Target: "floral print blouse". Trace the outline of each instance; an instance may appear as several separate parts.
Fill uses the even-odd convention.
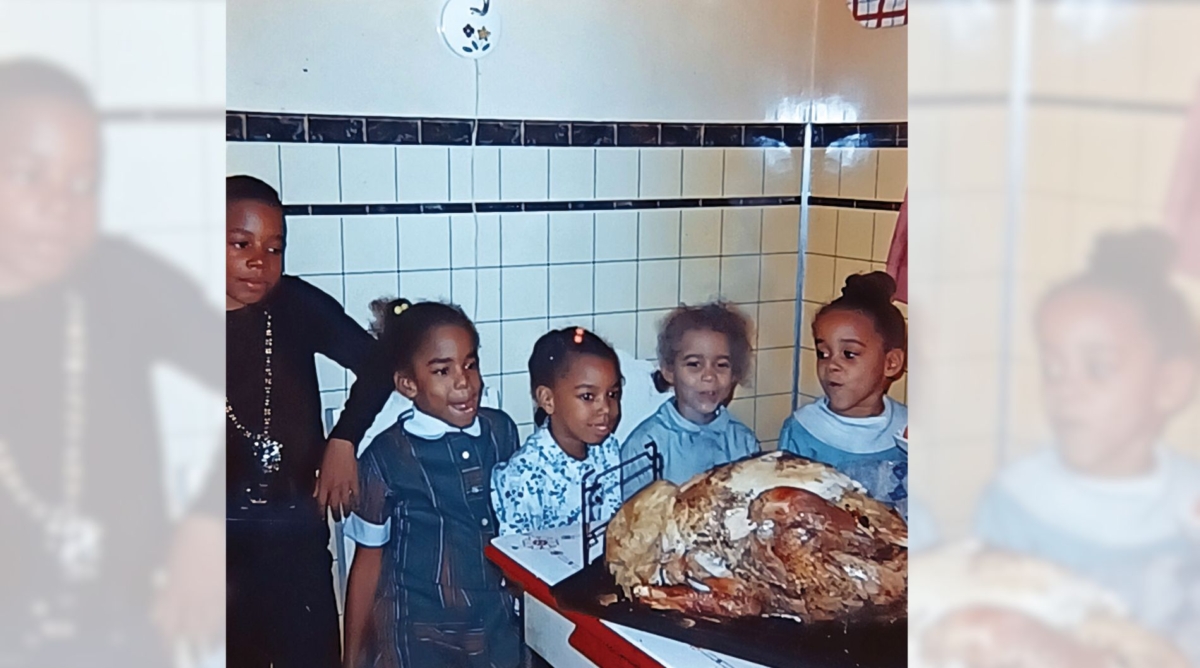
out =
[[[498,523],[499,535],[528,533],[582,523],[581,486],[584,476],[591,472],[598,474],[620,463],[620,449],[617,441],[612,435],[601,444],[589,447],[587,459],[581,462],[570,456],[556,443],[548,426],[536,430],[507,462],[496,465],[492,472],[491,497]],[[592,501],[598,515],[590,518],[591,522],[604,522],[612,517],[621,504],[620,471],[613,471],[602,478],[598,497]]]

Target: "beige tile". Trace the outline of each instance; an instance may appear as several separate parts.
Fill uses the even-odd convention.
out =
[[[722,209],[721,242],[721,255],[735,255],[757,253],[761,253],[762,209],[745,207]]]
[[[874,233],[872,259],[877,262],[886,262],[891,243],[897,223],[898,213],[892,212],[876,212],[874,216]]]
[[[638,251],[640,258],[658,258],[677,257],[679,253],[681,236],[680,223],[681,218],[679,210],[647,210],[639,212],[639,221],[638,230],[639,234]]]
[[[755,424],[755,399],[752,397],[734,399],[728,407],[733,416],[746,425],[751,425]]]
[[[786,196],[800,194],[801,182],[803,149],[792,149],[772,148],[765,150],[764,161],[764,185],[763,194],[770,196]]]
[[[773,254],[762,256],[762,276],[760,290],[760,297],[761,301],[786,300],[794,300],[796,295],[797,254]]]
[[[792,384],[793,354],[795,349],[787,348],[759,351],[756,357],[757,367],[755,390],[757,394],[774,394],[790,392]]]
[[[749,303],[758,301],[758,294],[760,270],[760,256],[745,256],[743,257],[725,257],[721,259],[721,292],[722,298],[735,303]]]
[[[591,199],[594,193],[595,183],[595,149],[587,148],[561,148],[549,153],[549,197],[554,200],[566,200]]]
[[[871,211],[842,209],[838,211],[837,240],[836,255],[841,258],[847,258],[867,260],[872,259],[872,252],[874,229],[874,215]]]
[[[781,207],[768,207],[763,210],[763,252],[797,252],[799,240],[800,214],[800,206],[783,206]]]
[[[890,149],[880,149],[878,153],[878,173],[876,191],[876,198],[894,201],[902,200],[908,185],[907,158],[907,148],[892,148]]]
[[[653,148],[640,150],[641,161],[640,170],[641,183],[639,197],[644,198],[672,198],[681,196],[682,188],[682,149],[671,149]]]
[[[1121,100],[1137,99],[1144,97],[1144,81],[1146,74],[1145,54],[1149,35],[1145,32],[1146,27],[1144,3],[1126,3],[1110,7],[1108,20],[1120,25],[1120,29],[1104,31],[1104,39],[1088,39],[1080,45],[1082,88],[1083,95],[1092,99]]]
[[[801,349],[800,358],[800,392],[811,397],[819,397],[824,395],[817,376],[815,351],[807,349]]]
[[[756,399],[756,423],[754,427],[757,437],[764,442],[773,442],[778,439],[783,424],[791,413],[791,399],[789,386],[788,394],[768,397],[760,397]]]
[[[795,301],[785,301],[785,302],[761,303],[759,307],[759,327],[757,333],[757,346],[762,348],[781,347],[794,347],[795,309]]]
[[[876,198],[876,183],[878,171],[878,163],[879,149],[855,149],[841,149],[841,174],[839,184],[839,196],[847,198]]]
[[[721,197],[723,188],[723,153],[720,149],[704,148],[683,149],[682,191],[683,197]]]
[[[907,403],[907,374],[896,380],[889,389],[888,394],[892,399],[901,403]]]
[[[1196,49],[1193,40],[1200,22],[1200,6],[1190,3],[1144,3],[1141,8],[1146,14],[1147,32],[1155,37],[1147,41],[1143,73],[1146,95],[1157,101],[1185,104],[1190,103],[1195,92],[1195,84],[1200,78],[1200,50]]]
[[[815,349],[815,343],[812,330],[813,322],[817,313],[820,309],[821,305],[805,301],[802,302],[801,341],[801,346],[810,349]]]
[[[707,302],[718,298],[720,290],[720,260],[716,258],[699,258],[697,259],[684,259],[680,261],[680,300],[686,304],[693,305]]]
[[[640,359],[651,360],[656,358],[657,335],[663,320],[670,310],[655,310],[653,311],[639,311],[637,315],[637,347],[636,356]]]
[[[873,269],[870,262],[861,260],[837,258],[835,262],[834,282],[833,291],[834,296],[840,295],[842,287],[844,287],[847,276],[857,274],[863,274],[871,272]]]
[[[805,300],[821,303],[826,303],[832,300],[834,292],[835,258],[819,255],[807,254],[805,260],[805,277],[803,287],[803,296]]]
[[[691,209],[682,211],[682,235],[681,256],[715,256],[721,253],[721,209]]]
[[[278,191],[280,187],[280,145],[252,142],[235,142],[226,144],[226,171],[229,176],[241,174],[257,177],[270,185]]]
[[[809,227],[806,252],[832,256],[836,253],[837,237],[837,209],[825,207],[812,207],[809,212]]]
[[[728,197],[741,197],[762,195],[763,191],[764,159],[763,149],[751,148],[733,148],[725,150],[724,181],[724,195]]]
[[[833,197],[838,196],[841,153],[839,149],[814,148],[812,151],[810,191],[812,196]]]

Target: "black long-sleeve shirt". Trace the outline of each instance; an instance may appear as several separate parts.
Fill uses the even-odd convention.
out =
[[[171,538],[152,370],[157,363],[167,363],[219,393],[224,381],[221,366],[221,310],[206,299],[197,285],[179,270],[125,241],[101,237],[65,278],[22,295],[0,299],[0,439],[6,443],[23,482],[44,504],[61,504],[64,490],[65,378],[63,367],[68,313],[66,294],[76,294],[83,306],[85,371],[83,376],[84,430],[81,444],[83,479],[79,510],[103,524],[103,553],[98,580],[84,587],[69,589],[78,598],[83,647],[93,647],[97,663],[105,664],[101,638],[113,628],[137,639],[151,651],[162,644],[149,627],[152,571],[163,564]],[[0,488],[0,665],[6,652],[23,648],[18,639],[33,622],[29,608],[35,599],[50,599],[58,592],[59,566],[43,546],[44,527]],[[210,493],[223,483],[217,475],[203,501],[192,508],[219,518],[224,498]]]
[[[262,303],[226,313],[226,396],[238,420],[249,430],[261,434],[263,424],[265,345],[265,310],[271,313],[273,332],[271,418],[270,436],[283,445],[279,481],[291,497],[301,500],[311,496],[326,442],[314,354],[321,353],[357,375],[340,418],[329,436],[358,444],[394,389],[389,365],[379,357],[375,339],[349,317],[335,299],[299,278],[286,275]],[[227,486],[232,501],[237,491],[253,478],[257,466],[248,440],[227,420]]]

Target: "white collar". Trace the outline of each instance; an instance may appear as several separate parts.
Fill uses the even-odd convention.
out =
[[[470,436],[477,437],[482,433],[478,415],[470,426],[463,429],[450,425],[442,420],[422,412],[414,405],[411,409],[401,416],[404,430],[410,434],[426,440],[434,440],[442,438],[448,433],[465,433]]]

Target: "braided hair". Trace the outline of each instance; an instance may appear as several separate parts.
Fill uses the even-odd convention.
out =
[[[426,342],[432,331],[441,326],[458,326],[469,332],[474,348],[478,350],[480,343],[479,334],[474,324],[458,305],[432,301],[413,303],[406,299],[390,299],[382,298],[372,302],[370,306],[374,317],[370,330],[380,341],[381,352],[392,365],[394,371],[409,375],[413,374],[413,357]]]
[[[572,360],[582,355],[590,355],[610,361],[613,365],[619,378],[621,375],[619,359],[614,349],[598,335],[581,327],[569,327],[548,332],[538,339],[528,362],[531,386],[531,392],[535,394],[538,387],[552,387],[557,379],[566,373]],[[534,419],[537,426],[544,427],[549,416],[542,408],[538,407]]]

